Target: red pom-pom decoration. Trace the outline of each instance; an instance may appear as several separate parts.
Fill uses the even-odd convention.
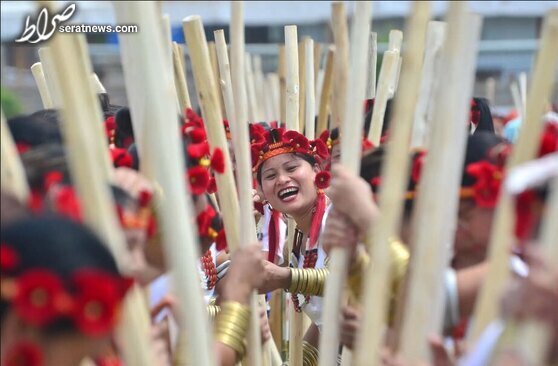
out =
[[[36,343],[28,341],[20,341],[8,349],[4,361],[6,366],[43,366],[43,355],[42,351]]]
[[[4,243],[0,244],[0,269],[2,273],[10,272],[16,269],[20,261],[18,253],[11,247]]]
[[[216,148],[213,153],[212,157],[211,158],[211,168],[216,172],[220,174],[223,174],[225,170],[225,162],[224,155],[223,151],[219,148]]]
[[[328,187],[331,179],[331,174],[327,171],[322,171],[316,174],[315,181],[316,187],[319,189],[324,189]]]
[[[208,170],[205,168],[200,166],[196,166],[189,169],[187,173],[188,181],[190,185],[191,193],[197,195],[203,194],[208,187],[210,178]]]

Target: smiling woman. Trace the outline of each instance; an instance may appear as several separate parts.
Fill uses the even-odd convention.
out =
[[[291,268],[282,268],[267,261],[265,282],[261,292],[282,288],[290,291],[296,311],[304,310],[315,325],[307,334],[313,334],[313,337],[304,337],[309,342],[305,348],[317,347],[316,326],[319,330],[321,323],[321,299],[327,274],[325,254],[318,239],[325,223],[329,204],[329,200],[322,190],[327,179],[316,179],[327,173],[320,172],[320,165],[328,156],[328,151],[324,142],[318,139],[311,141],[296,131],[286,131],[282,129],[259,130],[252,125],[251,132],[253,171],[264,199],[269,205],[272,211],[292,217],[297,225],[294,238]]]

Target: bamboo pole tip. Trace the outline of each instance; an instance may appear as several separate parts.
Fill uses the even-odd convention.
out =
[[[35,63],[31,66],[31,70],[37,69],[41,67],[41,62],[37,62]]]
[[[199,15],[191,15],[184,18],[183,18],[182,22],[185,23],[197,22],[197,21],[201,22],[201,16]]]

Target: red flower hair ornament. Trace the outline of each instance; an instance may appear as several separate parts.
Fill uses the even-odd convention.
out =
[[[118,308],[125,294],[133,283],[131,279],[117,277],[112,274],[94,269],[81,269],[74,272],[71,276],[69,281],[72,285],[72,292],[66,290],[65,285],[59,276],[50,270],[42,268],[34,268],[25,271],[15,278],[3,276],[1,280],[1,295],[3,300],[10,301],[15,312],[21,319],[33,326],[44,327],[54,323],[61,318],[70,318],[82,333],[92,337],[104,335],[111,331],[115,325]],[[3,244],[2,254],[9,252],[7,245]],[[2,263],[2,274],[6,273],[5,263]]]
[[[315,183],[317,188],[320,189],[324,189],[328,187],[330,183],[331,177],[330,173],[327,171],[322,171],[318,173],[317,172],[315,179]]]
[[[466,170],[468,174],[476,178],[475,184],[469,189],[466,188],[462,190],[465,196],[471,195],[474,199],[476,204],[480,207],[489,208],[494,208],[497,202],[503,177],[503,169],[486,161],[480,161],[469,165]]]
[[[329,156],[328,148],[323,141],[319,139],[309,141],[305,136],[294,130],[285,130],[281,128],[272,129],[263,133],[263,135],[258,127],[252,127],[250,131],[252,144],[251,145],[252,164],[253,172],[256,172],[263,163],[269,158],[283,154],[290,153],[297,153],[312,156],[319,164]]]

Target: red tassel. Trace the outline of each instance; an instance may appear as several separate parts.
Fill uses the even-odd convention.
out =
[[[152,193],[146,190],[142,190],[139,194],[138,200],[138,204],[140,208],[147,207],[150,202],[151,202],[152,198]]]
[[[209,145],[205,142],[201,142],[203,143],[190,144],[187,148],[187,152],[190,158],[197,159],[199,159],[207,155],[209,155]]]
[[[268,233],[268,250],[269,248],[268,257],[268,261],[273,263],[275,262],[277,247],[280,240],[279,233],[280,235],[280,224],[279,222],[281,213],[274,211],[271,212],[270,223]]]
[[[199,143],[204,142],[207,138],[206,131],[202,128],[195,128],[188,132],[189,135],[193,143]]]
[[[224,229],[221,229],[218,233],[216,240],[216,247],[217,251],[222,251],[227,249],[227,245],[226,236]]]
[[[216,148],[213,153],[213,155],[211,159],[211,168],[216,172],[220,174],[223,174],[225,170],[225,164],[223,151],[219,148]]]
[[[310,231],[309,242],[309,246],[308,250],[313,250],[317,242],[320,232],[323,217],[325,212],[326,206],[326,198],[324,193],[320,192],[318,195],[316,205],[315,212],[313,216]]]

